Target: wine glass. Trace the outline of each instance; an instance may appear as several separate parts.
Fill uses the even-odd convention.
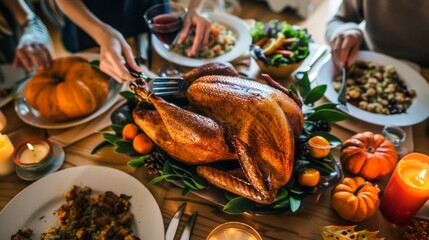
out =
[[[148,26],[151,31],[170,53],[170,59],[171,57],[171,49],[177,41],[179,34],[183,27],[184,19],[188,9],[179,4],[173,3],[162,3],[153,6],[144,13],[144,18]],[[168,64],[158,73],[162,76],[167,76],[178,75],[180,72],[172,62],[167,58]]]

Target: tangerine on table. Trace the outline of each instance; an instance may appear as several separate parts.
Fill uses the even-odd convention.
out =
[[[133,123],[129,123],[125,125],[122,130],[122,136],[124,140],[133,140],[137,135],[138,131],[137,126]]]
[[[319,181],[320,177],[320,173],[318,170],[311,168],[306,168],[298,177],[298,183],[303,186],[313,187],[317,185]]]
[[[331,146],[328,140],[323,137],[319,136],[314,136],[308,140],[309,150],[310,155],[315,158],[324,158],[329,155],[331,148]]]
[[[139,133],[133,140],[133,147],[135,151],[141,154],[147,154],[151,152],[154,146],[154,144],[152,140],[145,134],[143,133]]]

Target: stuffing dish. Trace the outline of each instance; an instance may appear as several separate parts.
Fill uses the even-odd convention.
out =
[[[57,218],[59,222],[59,226],[49,228],[39,236],[35,237],[35,239],[51,240],[56,239],[112,239],[135,240],[139,239],[133,232],[131,227],[134,217],[130,210],[131,205],[129,201],[131,197],[124,194],[117,195],[111,191],[107,191],[101,194],[92,194],[92,189],[88,187],[82,187],[74,185],[65,193],[66,201],[56,212]],[[32,230],[26,227],[24,227],[11,237],[12,240],[24,240],[31,239],[32,235]]]
[[[396,68],[391,66],[377,65],[370,61],[357,60],[349,69],[347,75],[347,84],[346,93],[347,101],[360,109],[379,114],[389,115],[405,113],[416,96],[415,90],[407,88],[406,84],[397,71]],[[334,76],[333,88],[338,92],[341,87],[341,83],[342,79],[341,74]]]
[[[199,50],[192,58],[203,59],[211,59],[224,54],[232,50],[235,45],[237,41],[237,34],[230,29],[229,29],[224,25],[214,22],[211,27],[208,44]],[[181,44],[177,44],[173,46],[172,51],[181,55],[188,57],[187,53],[192,47],[193,42],[195,34],[195,29],[191,29],[189,34],[185,41]]]

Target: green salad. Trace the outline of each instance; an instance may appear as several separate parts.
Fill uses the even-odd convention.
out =
[[[303,61],[309,54],[309,44],[311,40],[311,35],[306,31],[308,30],[290,24],[285,21],[272,20],[265,24],[261,22],[257,21],[250,31],[252,39],[252,44],[250,50],[253,57],[257,60],[263,61],[266,66],[282,66]]]

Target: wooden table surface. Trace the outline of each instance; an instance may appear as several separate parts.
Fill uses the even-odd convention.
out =
[[[114,153],[111,148],[105,148],[94,155],[89,154],[92,149],[103,140],[101,134],[95,133],[65,148],[66,157],[62,169],[84,165],[98,165],[107,166],[122,170],[134,176],[151,191],[158,203],[162,213],[165,227],[166,227],[175,210],[184,202],[188,202],[184,217],[185,221],[193,211],[198,211],[199,215],[193,232],[192,239],[197,240],[205,239],[209,232],[219,224],[229,221],[238,221],[246,223],[255,228],[261,235],[265,239],[322,239],[317,228],[312,221],[321,225],[329,225],[333,224],[344,225],[356,225],[354,223],[341,220],[331,207],[330,196],[330,191],[325,192],[317,203],[307,207],[292,215],[257,216],[243,215],[231,215],[224,213],[218,206],[191,193],[185,197],[181,197],[181,189],[165,182],[157,185],[146,185],[149,177],[143,169],[134,170],[126,165],[128,160],[125,156]],[[3,133],[8,134],[15,146],[24,139],[33,136],[46,136],[45,130],[38,129],[27,125],[19,119],[13,108],[13,104],[9,103],[1,109],[8,119],[8,124]],[[366,221],[357,224],[357,230],[367,229],[373,231],[380,230],[379,236],[388,239],[402,239],[405,227],[397,226],[388,222],[378,210],[375,215]],[[16,194],[32,183],[21,179],[15,174],[5,177],[0,177],[0,211]],[[414,151],[429,154],[429,137],[427,128],[428,120],[413,126]],[[343,140],[353,135],[352,131],[333,125],[333,133]],[[158,55],[154,53],[154,68],[165,62]],[[428,215],[429,207],[427,202],[420,214]],[[429,69],[423,69],[422,73],[429,82]],[[178,229],[180,233],[184,226],[183,220]],[[242,15],[244,19],[252,16]],[[379,186],[384,186],[385,182],[381,182]]]

